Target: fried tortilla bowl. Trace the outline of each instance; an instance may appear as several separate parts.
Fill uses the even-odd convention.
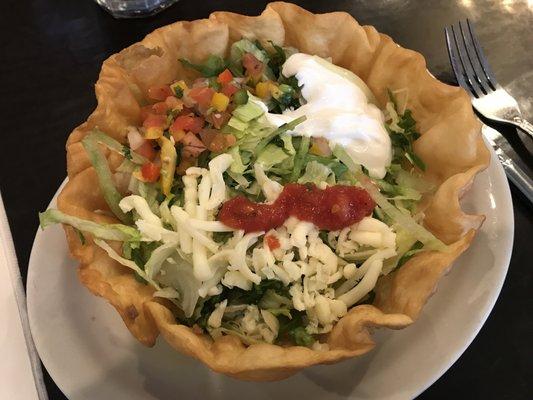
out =
[[[99,222],[117,222],[114,218],[94,211],[109,209],[100,191],[96,174],[80,142],[95,126],[119,141],[126,142],[127,125],[140,125],[140,109],[150,86],[195,77],[193,72],[182,67],[179,57],[199,63],[211,54],[225,56],[233,42],[243,37],[272,41],[276,44],[295,47],[302,52],[331,58],[333,63],[351,70],[364,80],[384,107],[388,89],[399,90],[406,94],[403,100],[412,111],[422,135],[415,144],[415,151],[427,164],[426,177],[438,186],[436,192],[424,201],[425,213],[424,225],[449,246],[448,252],[421,252],[399,269],[379,279],[373,304],[354,306],[321,341],[329,345],[328,351],[315,351],[305,347],[258,344],[246,346],[235,336],[224,336],[214,341],[206,334],[198,334],[186,326],[177,324],[170,303],[152,298],[153,289],[137,281],[131,271],[113,260],[89,238],[83,246],[72,228],[65,226],[71,254],[80,262],[79,279],[91,292],[108,300],[120,314],[131,333],[144,345],[153,346],[159,333],[177,350],[200,360],[213,370],[241,379],[259,381],[283,379],[310,365],[335,362],[364,354],[375,347],[370,332],[373,327],[404,328],[415,321],[443,275],[447,273],[455,259],[468,248],[484,219],[483,215],[467,215],[461,209],[459,200],[477,174],[489,164],[489,153],[482,140],[480,123],[473,114],[468,96],[462,89],[442,84],[428,72],[423,55],[400,47],[389,37],[379,33],[372,26],[361,26],[347,13],[314,14],[292,4],[278,2],[269,4],[260,16],[252,17],[225,12],[212,13],[208,19],[175,23],[156,30],[140,42],[105,60],[95,89],[98,105],[87,121],[73,131],[66,144],[69,182],[58,197],[58,208],[65,213]],[[104,150],[112,171],[120,164],[121,155]],[[120,242],[113,246],[119,252]]]

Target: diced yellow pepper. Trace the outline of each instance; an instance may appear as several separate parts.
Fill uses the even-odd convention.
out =
[[[312,143],[312,144],[308,151],[310,154],[317,155],[321,155],[321,151],[317,143]]]
[[[270,93],[275,99],[279,99],[281,97],[282,93],[278,86],[272,82],[270,82],[269,89],[270,89]]]
[[[270,86],[269,82],[258,82],[255,88],[256,94],[259,98],[266,99],[271,96],[270,95]]]
[[[175,130],[171,132],[171,136],[174,138],[175,142],[178,142],[185,137],[186,133],[184,130]]]
[[[163,136],[163,129],[158,127],[150,127],[145,129],[144,138],[147,139],[157,139]]]
[[[131,174],[138,180],[142,182],[147,182],[143,175],[142,174],[140,167],[136,169]]]
[[[176,169],[177,155],[176,149],[172,141],[164,136],[159,139],[159,144],[161,148],[161,152],[160,155],[161,161],[160,182],[163,194],[167,196],[171,193],[172,183],[173,183],[174,173]]]
[[[211,100],[211,107],[215,108],[218,112],[222,112],[225,111],[229,103],[229,97],[221,93],[216,92],[213,96]]]

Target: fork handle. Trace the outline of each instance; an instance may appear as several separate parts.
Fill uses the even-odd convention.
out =
[[[495,152],[509,180],[514,183],[519,190],[524,194],[531,204],[533,204],[533,182],[526,171],[525,171],[516,164],[511,157],[510,157],[501,149],[497,147],[494,147]]]
[[[514,124],[525,132],[532,138],[533,138],[533,124],[530,123],[526,120],[522,118],[517,116],[518,117],[513,118]]]

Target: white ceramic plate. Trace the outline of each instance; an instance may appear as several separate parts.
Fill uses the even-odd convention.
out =
[[[93,296],[78,282],[75,262],[70,259],[62,229],[59,225],[37,233],[31,255],[27,287],[30,324],[37,348],[44,364],[55,382],[71,400],[116,399],[217,399],[252,398],[256,400],[285,398],[326,399],[409,399],[418,395],[442,375],[457,359],[471,342],[485,321],[497,298],[504,280],[511,254],[513,235],[513,216],[510,191],[503,171],[493,154],[491,167],[478,176],[472,188],[462,202],[467,211],[486,214],[487,218],[473,245],[456,263],[450,274],[442,280],[437,292],[430,300],[418,321],[402,331],[379,330],[376,334],[377,348],[364,356],[333,365],[312,367],[284,381],[272,383],[241,382],[212,372],[198,362],[174,352],[161,338],[153,349],[144,348],[130,335],[117,313],[103,300]]]

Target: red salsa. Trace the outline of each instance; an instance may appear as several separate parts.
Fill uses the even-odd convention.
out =
[[[301,220],[312,222],[320,229],[333,230],[338,230],[358,222],[366,216],[370,215],[375,207],[375,203],[364,189],[354,186],[335,185],[322,190],[312,184],[287,184],[277,199],[273,204],[254,203],[243,196],[236,197],[224,203],[218,215],[218,219],[226,225],[235,229],[242,229],[246,232],[266,231],[281,226],[291,215]]]

